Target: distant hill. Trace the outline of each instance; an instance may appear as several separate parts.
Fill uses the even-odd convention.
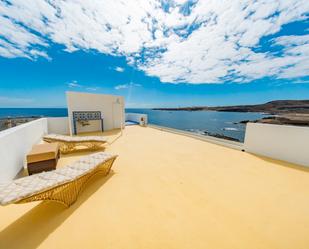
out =
[[[294,113],[309,114],[309,100],[277,100],[275,101],[271,101],[263,104],[253,105],[247,105],[225,106],[210,107],[206,106],[191,107],[173,108],[155,108],[152,110],[178,111],[205,111],[209,110],[213,111],[230,112],[261,112],[271,114],[289,114]]]

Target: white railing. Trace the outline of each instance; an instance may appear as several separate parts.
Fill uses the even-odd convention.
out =
[[[148,123],[148,116],[147,114],[131,113],[126,113],[125,116],[125,121],[131,121],[135,122],[139,124],[141,124],[142,120],[144,120],[144,124],[147,125]]]
[[[61,117],[57,118],[42,118],[5,130],[0,132],[0,158],[1,162],[0,167],[0,183],[7,182],[15,178],[18,173],[22,170],[25,165],[25,158],[31,149],[33,145],[37,144],[41,140],[42,136],[48,133],[69,134],[68,117]]]
[[[252,153],[297,164],[305,166],[309,166],[309,127],[303,127],[283,125],[264,124],[258,123],[248,123],[246,130],[244,146],[246,151]]]
[[[301,165],[309,166],[309,127],[303,127],[280,125],[276,125],[253,123],[248,123],[245,136],[244,148],[248,152]],[[67,116],[62,118],[43,118],[5,130],[0,132],[0,183],[7,182],[11,180],[23,169],[26,155],[31,149],[33,145],[39,142],[44,134],[49,133],[68,134],[69,132]],[[127,113],[125,119],[139,123],[142,117],[147,122],[147,115],[143,114]]]
[[[25,160],[25,156],[31,149],[33,145],[39,142],[43,135],[47,133],[47,118],[40,118],[42,119],[35,120],[0,132],[0,161],[1,159],[0,168],[0,183],[6,182],[11,180],[20,172],[24,165]]]

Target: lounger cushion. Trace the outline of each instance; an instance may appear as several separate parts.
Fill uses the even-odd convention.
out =
[[[6,185],[1,187],[0,194],[0,204],[3,205],[13,202],[15,200],[21,199],[30,195],[35,192],[41,191],[50,187],[54,185],[54,182],[49,180],[44,180],[34,177],[35,175],[27,177],[21,178],[16,181],[9,183]]]
[[[70,176],[66,176],[62,174],[59,174],[58,169],[56,170],[47,172],[43,172],[39,174],[35,175],[37,176],[41,179],[46,180],[52,180],[56,182],[54,183],[60,184],[64,182],[70,181],[74,178]]]
[[[55,134],[49,134],[44,136],[44,139],[48,139],[53,140],[67,142],[106,142],[106,140],[104,137],[100,136],[70,136]]]
[[[64,167],[62,168],[58,170],[57,169],[57,174],[60,174],[64,176],[72,177],[74,179],[76,177],[83,175],[91,170],[83,169],[79,169],[67,167]]]
[[[108,154],[103,152],[99,152],[82,158],[75,162],[71,164],[55,170],[54,171],[44,172],[37,174],[21,178],[13,181],[9,183],[0,185],[0,204],[5,205],[16,202],[22,199],[55,187],[65,183],[76,179],[88,173],[106,161],[116,156]]]
[[[3,185],[1,185],[0,198],[1,202],[0,200],[1,205],[5,205],[8,203],[10,203],[17,198],[18,195],[21,199],[24,194],[24,187],[19,185],[17,185],[13,182]]]
[[[91,164],[86,163],[84,162],[80,162],[80,161],[75,163],[72,165],[70,165],[67,167],[79,170],[91,170],[95,167]]]

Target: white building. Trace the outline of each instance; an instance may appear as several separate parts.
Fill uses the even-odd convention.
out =
[[[125,121],[124,98],[121,96],[98,94],[85,93],[77,92],[66,92],[68,112],[69,122],[69,130],[71,135],[79,132],[83,132],[98,131],[103,130],[105,131],[119,128],[124,127]],[[85,119],[84,122],[81,120]]]

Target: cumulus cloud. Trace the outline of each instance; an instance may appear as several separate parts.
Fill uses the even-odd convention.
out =
[[[287,78],[301,77],[308,75],[309,56],[307,35],[277,37],[272,41],[274,45],[282,47],[280,56],[271,50],[257,53],[261,38],[278,33],[283,25],[293,22],[306,20],[309,9],[309,2],[305,0],[256,1],[252,0],[236,1],[225,0],[221,1],[213,0],[206,1],[202,0],[129,0],[125,1],[117,0],[109,1],[91,0],[59,0],[55,1],[43,0],[15,0],[14,2],[0,1],[0,56],[12,58],[17,57],[23,57],[34,59],[41,56],[47,57],[48,45],[51,42],[64,45],[66,51],[71,52],[78,50],[95,50],[101,53],[118,56],[125,56],[129,64],[143,71],[148,75],[159,77],[162,82],[178,83],[182,82],[193,83],[222,83],[227,81],[246,82],[264,77]]]
[[[139,87],[142,85],[135,83],[131,82],[131,83],[119,85],[115,86],[116,91],[117,90],[126,89],[134,87]]]

